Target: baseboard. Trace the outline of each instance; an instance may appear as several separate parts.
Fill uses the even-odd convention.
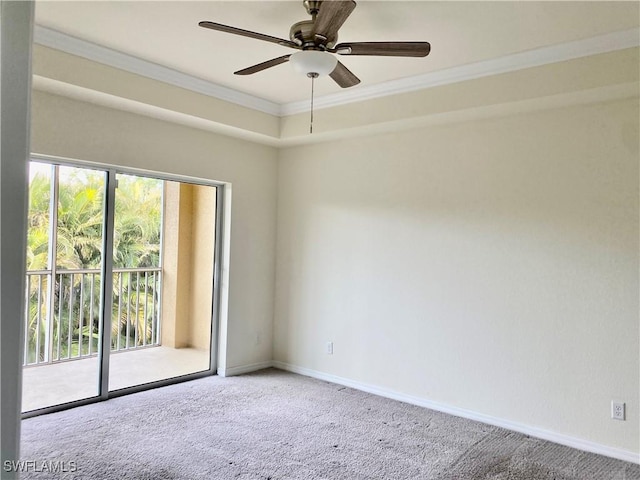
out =
[[[217,373],[219,376],[226,377],[244,374],[272,367],[274,363],[271,361],[265,361],[252,364],[238,366],[232,367],[228,367],[218,368]]]
[[[437,411],[507,429],[545,440],[581,450],[633,463],[640,464],[640,455],[637,453],[603,445],[593,442],[522,424],[467,410],[442,404],[421,398],[397,392],[387,389],[314,370],[274,360],[271,365],[276,368],[342,385],[384,397],[427,408]]]

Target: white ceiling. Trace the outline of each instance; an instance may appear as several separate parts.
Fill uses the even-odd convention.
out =
[[[55,1],[44,0],[36,2],[36,24],[230,88],[283,105],[309,97],[309,80],[284,64],[250,76],[234,76],[232,72],[294,51],[278,45],[201,28],[196,25],[201,20],[212,21],[287,39],[290,24],[309,18],[300,0],[278,1]],[[532,2],[382,1],[358,0],[358,6],[340,30],[340,41],[429,41],[433,48],[427,58],[341,57],[341,61],[363,81],[352,89],[418,75],[530,50],[638,27],[640,23],[638,2]],[[342,91],[331,79],[325,77],[316,82],[316,94],[321,96]]]

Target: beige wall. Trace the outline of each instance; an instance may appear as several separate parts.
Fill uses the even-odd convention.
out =
[[[202,349],[208,349],[210,344],[212,305],[214,252],[215,238],[215,189],[210,187],[193,185],[192,190],[193,197],[192,210],[192,242],[191,246],[192,258],[191,264],[190,313],[189,329],[190,345],[195,348]]]
[[[150,105],[168,112],[172,112],[217,123],[223,131],[230,133],[244,130],[256,138],[268,138],[279,135],[279,122],[277,117],[206,95],[171,85],[57,50],[35,44],[33,54],[33,74],[64,84],[77,86],[88,91],[96,91],[111,96],[112,101],[117,98],[131,100],[143,105]]]
[[[278,361],[449,406],[630,452],[639,452],[639,368],[638,97],[631,99],[529,113],[282,150],[279,163],[277,272],[274,357]],[[626,401],[628,418],[625,422],[610,420],[610,400]],[[325,354],[325,342],[334,341],[334,355]]]
[[[163,278],[162,301],[162,345],[174,348],[189,347],[206,350],[210,349],[212,312],[216,206],[216,187],[166,181],[164,195],[165,212],[163,227]]]
[[[132,88],[119,86],[120,72],[80,65],[66,57],[63,70],[42,51],[36,62],[36,74],[86,87],[79,90],[55,83],[47,86],[77,99],[34,91],[33,152],[228,182],[230,199],[222,284],[221,368],[264,365],[272,359],[437,404],[627,452],[639,452],[638,235],[638,73],[638,48],[509,74],[317,111],[318,135],[304,136],[307,115],[296,115],[279,120],[261,115],[251,136],[322,144],[279,149],[105,107],[110,105],[133,109],[137,100],[247,130],[251,111],[203,107],[195,96],[156,85],[147,92],[139,78]],[[627,402],[628,421],[618,423],[608,418],[611,399]],[[119,102],[85,91],[94,88],[135,102]],[[335,342],[334,356],[324,353],[327,340]],[[140,114],[160,115],[140,108]]]
[[[566,95],[580,92],[587,97],[596,92],[601,98],[603,89],[631,84],[631,91],[637,92],[639,48],[628,48],[621,50],[559,62],[432,87],[323,109],[317,112],[314,119],[314,135],[318,137],[339,138],[346,132],[354,134],[372,135],[373,129],[395,129],[419,126],[421,122],[437,117],[472,115],[482,109],[504,111],[515,105],[515,111],[521,111],[520,104],[531,101],[545,107],[545,103],[558,103],[582,100]],[[302,113],[282,118],[281,137],[292,142],[297,137],[313,137],[308,134],[307,113]]]
[[[35,6],[34,2],[0,2],[0,40],[2,44],[0,59],[1,104],[0,115],[0,201],[2,205],[0,212],[1,247],[0,251],[1,277],[0,301],[2,313],[0,321],[0,461],[4,466],[6,461],[18,461],[20,457],[20,419],[22,386],[21,347],[24,334],[21,320],[24,314],[25,268],[26,225],[28,197],[27,159],[29,152],[29,106],[31,90],[30,62],[32,42],[32,25]],[[3,470],[1,476],[6,480],[19,478],[18,472],[7,472]]]
[[[182,348],[188,346],[188,341],[186,329],[189,312],[188,297],[179,295],[181,288],[189,289],[190,277],[188,271],[190,260],[191,230],[190,223],[184,226],[185,218],[191,219],[191,201],[187,201],[186,196],[191,193],[186,185],[184,196],[179,182],[165,182],[164,199],[162,277],[162,305],[161,309],[162,319],[161,344],[173,348]]]
[[[223,262],[222,299],[224,315],[220,326],[222,340],[220,365],[222,369],[269,361],[272,357],[272,324],[274,293],[276,194],[277,151],[273,148],[107,108],[34,90],[32,117],[32,153],[72,158],[225,182],[229,185],[228,246]]]

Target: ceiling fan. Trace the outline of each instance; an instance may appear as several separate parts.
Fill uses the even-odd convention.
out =
[[[426,57],[430,51],[430,44],[426,42],[349,42],[336,44],[338,37],[338,31],[356,7],[356,2],[352,0],[304,0],[303,3],[312,19],[298,22],[291,26],[288,40],[217,23],[206,21],[199,22],[199,26],[219,31],[261,40],[299,50],[299,52],[275,58],[235,72],[236,75],[250,75],[287,62],[291,63],[295,69],[314,79],[321,75],[328,75],[342,88],[352,87],[361,81],[331,53],[345,56],[352,55],[410,57]]]

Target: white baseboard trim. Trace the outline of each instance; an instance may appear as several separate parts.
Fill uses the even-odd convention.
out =
[[[224,367],[218,368],[217,373],[219,376],[226,377],[244,374],[272,367],[274,363],[271,361],[265,361],[251,364],[232,367]]]
[[[445,405],[422,398],[401,393],[373,385],[367,384],[330,374],[274,360],[271,365],[276,368],[342,385],[359,390],[392,399],[460,417],[488,424],[581,450],[633,463],[640,464],[640,454],[612,447],[554,432],[456,407]]]

